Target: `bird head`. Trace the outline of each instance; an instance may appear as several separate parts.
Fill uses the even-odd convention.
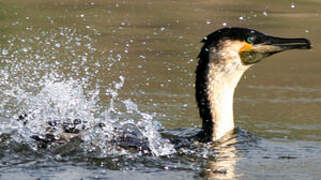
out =
[[[214,59],[222,61],[241,60],[242,65],[251,65],[261,61],[264,58],[283,51],[293,49],[311,49],[311,44],[309,40],[302,38],[285,38],[270,36],[252,29],[231,27],[233,28],[226,28],[218,30],[212,33],[205,37],[202,41],[205,44],[202,49],[203,53],[206,51],[215,52],[213,53],[207,53],[211,56],[217,56],[217,58],[212,58]]]

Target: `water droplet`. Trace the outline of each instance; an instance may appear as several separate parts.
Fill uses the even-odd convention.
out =
[[[293,1],[291,4],[291,8],[295,8],[296,7]]]
[[[265,11],[264,10],[262,14],[265,16],[268,16],[268,13]]]
[[[142,55],[140,55],[139,58],[146,59],[146,56]]]
[[[15,26],[21,23],[18,21],[16,21],[12,23],[12,26]]]
[[[7,54],[8,56],[8,50],[6,49],[2,49],[2,55],[6,56]]]
[[[29,50],[26,48],[22,48],[23,53],[24,52],[27,52]]]
[[[189,64],[193,62],[194,60],[195,59],[190,59],[187,63]]]

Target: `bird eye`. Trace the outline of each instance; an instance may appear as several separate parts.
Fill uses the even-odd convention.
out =
[[[247,40],[248,43],[253,44],[255,39],[254,37],[248,37]]]

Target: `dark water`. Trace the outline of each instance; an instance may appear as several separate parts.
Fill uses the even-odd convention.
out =
[[[321,175],[321,103],[320,62],[321,3],[315,0],[299,1],[170,1],[68,1],[13,0],[0,2],[0,179],[306,179],[318,179]],[[240,83],[235,96],[235,120],[240,129],[237,136],[218,146],[207,144],[195,144],[190,148],[174,149],[172,144],[162,137],[159,132],[165,129],[186,128],[174,131],[173,134],[195,133],[200,125],[200,121],[194,98],[194,73],[201,40],[204,36],[215,30],[227,26],[238,26],[252,28],[277,36],[294,37],[305,37],[312,41],[313,49],[308,51],[291,51],[268,58],[248,71]],[[29,137],[33,134],[44,134],[48,129],[48,122],[53,120],[70,121],[78,118],[82,119],[89,130],[82,134],[83,143],[76,140],[66,144],[49,147],[44,149],[38,147],[34,140]],[[115,128],[135,129],[142,137],[146,137],[152,152],[127,150],[114,146],[107,142],[116,136]],[[25,126],[15,120],[22,113],[29,113],[29,123]],[[108,124],[104,129],[95,127],[101,122]],[[54,132],[58,134],[63,130],[58,128]]]

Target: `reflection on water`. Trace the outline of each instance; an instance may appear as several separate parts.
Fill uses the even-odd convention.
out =
[[[214,158],[209,160],[207,168],[203,169],[205,176],[208,179],[237,179],[238,175],[236,174],[235,167],[236,163],[238,159],[237,155],[237,151],[235,145],[237,142],[237,138],[233,138],[221,144],[215,146],[216,152],[215,156]]]
[[[90,1],[47,1],[29,0],[0,1],[0,173],[0,179],[59,179],[63,178],[72,179],[132,179],[200,179],[302,179],[320,177],[320,100],[321,96],[320,77],[320,2],[315,1],[293,2],[223,1],[119,1],[109,2],[101,0]],[[240,130],[237,137],[218,145],[192,143],[190,147],[177,149],[160,133],[172,128],[183,128],[176,131],[175,136],[197,133],[200,122],[194,99],[194,73],[201,37],[224,26],[246,26],[274,35],[290,37],[305,37],[312,40],[313,50],[305,52],[293,51],[269,58],[249,71],[241,82],[237,90],[235,106],[236,122],[239,126],[258,136],[254,136]],[[41,149],[31,135],[45,136],[48,131],[58,136],[64,131],[64,123],[71,126],[75,119],[81,119],[82,125],[74,128],[86,129],[79,138],[74,138],[71,142],[58,144]],[[151,153],[124,148],[111,143],[123,132],[141,137],[146,145],[151,148]],[[28,115],[26,124],[16,121],[22,113]],[[51,127],[49,122],[54,122],[61,126]],[[127,143],[138,144],[129,137]],[[100,122],[106,126],[100,127]]]

